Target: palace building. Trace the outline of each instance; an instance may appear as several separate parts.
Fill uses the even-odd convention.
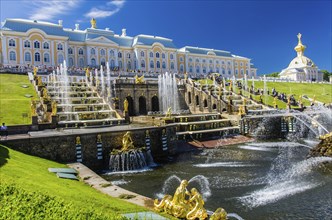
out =
[[[305,56],[304,57],[304,52],[306,48],[306,46],[302,44],[301,38],[302,36],[300,33],[297,35],[298,39],[298,45],[293,49],[297,52],[297,56],[292,60],[287,68],[281,71],[280,76],[280,78],[288,79],[294,81],[323,81],[323,73],[319,71],[318,67],[316,66],[312,60]]]
[[[186,73],[201,75],[216,72],[227,78],[235,76],[239,78],[247,74],[248,77],[256,77],[256,73],[257,69],[250,63],[250,59],[245,57],[235,55],[228,51],[186,46],[178,49],[174,44],[172,39],[161,37],[141,34],[133,37],[127,36],[126,29],[122,29],[122,34],[116,34],[108,28],[98,30],[95,19],[91,19],[91,27],[84,30],[80,29],[79,24],[75,24],[75,29],[64,28],[60,19],[58,24],[33,20],[17,19],[7,19],[3,22],[0,32],[0,65],[7,66],[41,66],[52,67],[57,66],[66,60],[68,66],[81,68],[88,67],[96,67],[104,65],[108,62],[111,68],[123,71],[136,71],[160,73],[167,72]]]

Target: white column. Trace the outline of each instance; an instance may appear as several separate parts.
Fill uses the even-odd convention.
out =
[[[3,64],[8,64],[8,60],[7,47],[7,38],[4,36],[3,35],[2,42],[3,58]]]
[[[116,49],[114,50],[115,60],[115,66],[118,66],[118,50]]]
[[[91,48],[89,47],[87,47],[87,52],[86,50],[87,58],[87,63],[86,61],[87,65],[91,66],[90,57],[91,57],[90,52]]]
[[[68,41],[65,41],[64,46],[64,51],[65,49],[64,54],[64,60],[66,60],[67,65],[69,65],[68,56]]]
[[[22,38],[19,38],[19,42],[20,48],[19,47],[20,51],[20,63],[22,66],[24,62],[23,57],[23,48],[22,41],[23,43]]]
[[[188,64],[189,60],[188,62],[188,55],[189,54],[185,53],[185,65],[186,67],[185,72],[189,73]]]
[[[50,51],[49,52],[52,65],[53,67],[55,64],[55,62],[54,62],[56,58],[54,56],[54,43],[55,42],[51,41],[49,42],[51,47],[50,46]]]
[[[174,57],[173,55],[174,60],[174,64],[175,72],[178,73],[178,67],[177,62],[178,64],[177,59],[177,53],[174,53]]]

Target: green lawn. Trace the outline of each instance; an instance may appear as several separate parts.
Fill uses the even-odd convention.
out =
[[[0,219],[114,219],[121,218],[120,213],[137,212],[147,210],[143,208],[119,199],[108,196],[99,192],[82,182],[78,181],[57,178],[55,174],[47,172],[49,167],[65,167],[65,165],[36,157],[30,156],[10,149],[0,144]]]
[[[25,97],[26,94],[30,94],[36,99],[37,95],[32,85],[29,81],[27,75],[7,74],[0,74],[0,123],[4,122],[8,125],[27,124],[31,124],[30,108],[31,98]],[[22,113],[26,113],[29,117],[22,117]],[[27,88],[23,88],[24,85],[28,86]]]

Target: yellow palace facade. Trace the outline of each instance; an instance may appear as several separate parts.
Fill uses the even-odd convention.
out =
[[[243,77],[245,73],[249,77],[256,77],[256,73],[257,69],[250,63],[250,59],[245,57],[234,55],[227,51],[187,46],[178,49],[174,44],[172,39],[161,37],[141,34],[133,37],[127,36],[126,29],[122,29],[122,34],[116,34],[108,28],[102,29],[97,28],[95,19],[91,19],[91,27],[84,30],[79,29],[79,24],[75,24],[75,29],[64,28],[60,19],[57,24],[33,20],[17,19],[6,19],[3,23],[0,30],[0,65],[5,66],[39,66],[52,67],[57,66],[66,60],[68,66],[83,68],[88,66],[93,67],[104,65],[108,62],[110,67],[122,71],[138,71],[159,73],[166,72],[185,73],[201,75],[216,72],[225,77]]]

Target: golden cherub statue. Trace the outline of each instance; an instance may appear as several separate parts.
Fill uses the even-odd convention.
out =
[[[122,146],[121,151],[127,151],[131,149],[134,149],[133,141],[131,136],[131,132],[129,131],[127,131],[124,135],[122,141]]]
[[[124,102],[124,112],[128,112],[128,110],[129,104],[127,99],[125,99]]]

